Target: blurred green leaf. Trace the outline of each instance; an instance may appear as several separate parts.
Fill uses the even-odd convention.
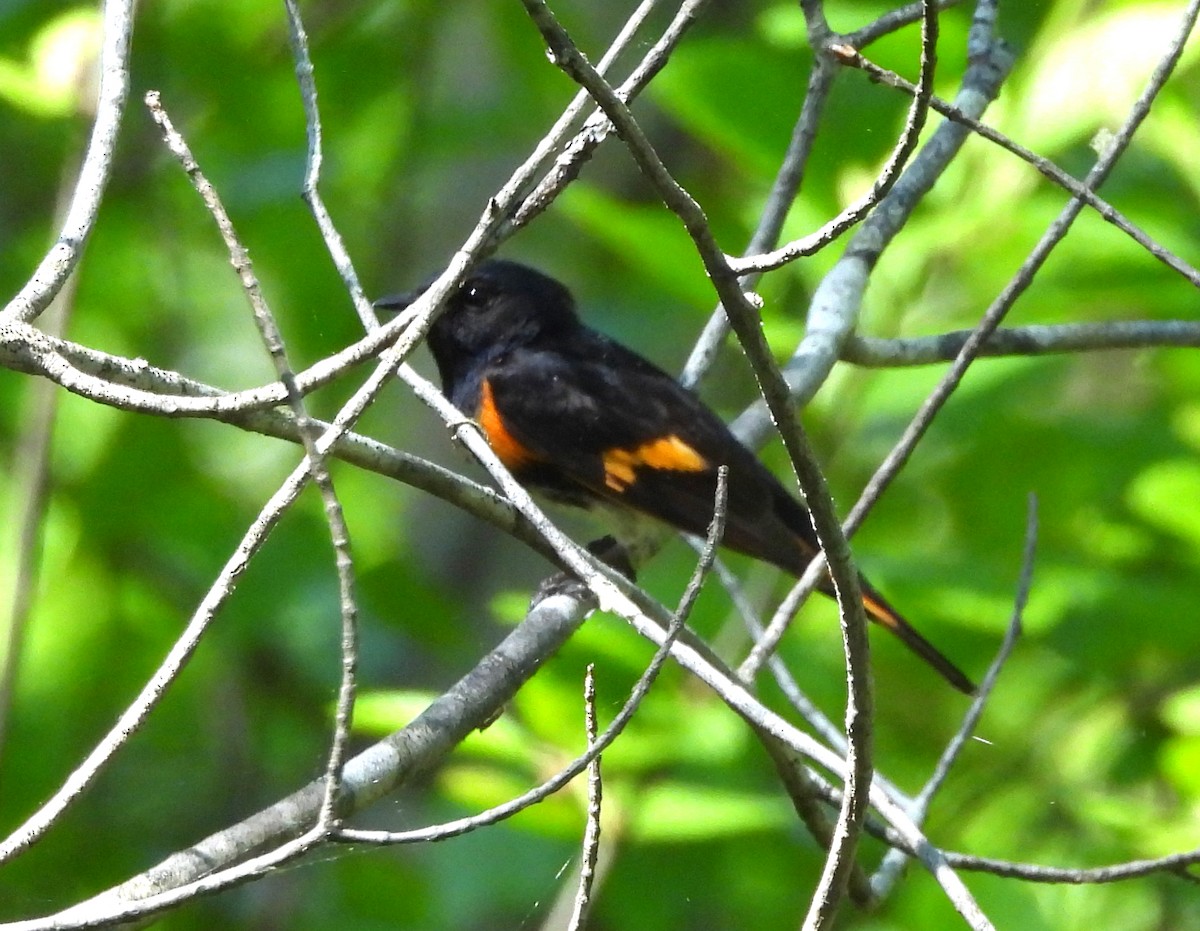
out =
[[[776,793],[759,794],[692,783],[673,781],[651,785],[639,794],[633,808],[628,832],[634,838],[647,843],[695,843],[728,836],[782,829],[794,822],[795,815],[790,805]]]
[[[1192,460],[1172,460],[1155,463],[1135,478],[1129,489],[1130,505],[1145,521],[1187,541],[1200,550],[1200,509],[1191,505],[1200,500],[1200,464]]]
[[[91,8],[78,8],[60,13],[45,24],[29,43],[28,59],[21,61],[0,57],[0,99],[44,118],[59,118],[77,113],[87,99],[89,86],[96,80],[92,75],[101,44],[101,21],[99,11]]]

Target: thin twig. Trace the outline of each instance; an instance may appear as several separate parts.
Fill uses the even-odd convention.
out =
[[[278,344],[279,352],[272,353],[280,378],[288,388],[289,399],[308,458],[312,478],[321,495],[333,545],[338,578],[341,627],[339,688],[325,773],[326,787],[318,820],[318,828],[331,830],[337,822],[336,807],[353,719],[359,651],[358,612],[349,530],[341,504],[335,492],[325,455],[317,447],[318,430],[310,420],[282,349],[282,340],[269,312],[264,315],[264,337],[269,344]],[[322,163],[322,138],[315,80],[304,27],[294,0],[285,0],[289,37],[303,99],[309,143],[304,189],[312,209],[324,212],[324,206],[316,192]]]
[[[869,649],[861,604],[848,613],[843,603],[841,623],[849,684],[845,721],[847,740],[846,756],[848,775],[842,802],[821,877],[811,899],[809,909],[802,927],[806,931],[821,931],[832,924],[853,872],[855,854],[868,808],[868,787],[873,775],[873,698],[869,664]],[[914,100],[903,136],[882,176],[886,180],[878,197],[883,197],[896,182],[899,172],[915,148],[928,111],[928,101],[933,88],[938,30],[937,8],[931,0],[924,0],[921,37],[921,92]],[[830,498],[828,522],[839,535],[841,531]],[[825,539],[818,533],[833,575],[837,556],[829,554]],[[862,598],[856,584],[844,596],[839,589],[839,599]],[[846,539],[834,536],[837,545],[849,552]],[[846,557],[843,573],[854,568]],[[821,489],[822,498],[828,498],[827,490]]]
[[[970,128],[973,132],[1022,159],[1044,176],[1076,197],[1081,198],[1105,220],[1126,234],[1162,263],[1184,277],[1194,285],[1200,286],[1200,271],[1171,251],[1160,245],[1118,210],[1088,187],[1050,161],[942,99],[935,97],[930,100],[932,108],[949,119]],[[851,42],[831,49],[842,63],[864,70],[873,80],[909,93],[917,93],[918,89],[899,75],[872,63],[858,52]]]
[[[1066,884],[1105,884],[1131,880],[1158,873],[1171,873],[1195,883],[1198,878],[1188,869],[1200,865],[1200,848],[1158,858],[1135,860],[1103,867],[1083,868],[1049,867],[955,853],[948,854],[958,868],[1041,883]]]
[[[871,44],[881,38],[922,19],[924,4],[918,0],[905,6],[888,11],[872,22],[850,33],[843,34],[841,38],[842,42],[861,48]],[[938,0],[937,7],[939,11],[945,10],[960,5],[964,0]]]
[[[185,140],[175,127],[163,107],[158,91],[149,91],[145,97],[147,107],[162,131],[165,143],[181,164],[217,225],[251,306],[255,323],[288,399],[305,452],[310,475],[320,494],[335,554],[342,624],[342,671],[333,733],[326,769],[327,792],[321,811],[320,824],[326,827],[334,821],[334,806],[350,728],[354,699],[357,662],[357,607],[349,530],[323,453],[318,446],[319,432],[309,417],[304,400],[298,389],[280,329],[260,287],[247,252],[239,238],[217,192],[204,174]]]
[[[826,379],[855,325],[869,276],[882,253],[956,155],[970,133],[962,126],[948,122],[941,124],[924,145],[883,202],[851,237],[842,257],[820,283],[809,305],[804,337],[784,368],[794,404],[804,405]],[[1014,60],[999,41],[988,42],[972,40],[974,45],[984,45],[984,50],[972,56],[955,101],[964,112],[982,113],[999,92],[1003,80]],[[734,431],[745,442],[757,446],[772,430],[772,412],[760,401],[735,420]]]
[[[108,406],[165,417],[209,417],[222,420],[224,415],[267,410],[287,402],[287,389],[277,381],[241,391],[193,388],[197,383],[180,374],[153,367],[143,360],[114,355],[51,336],[25,323],[0,324],[0,366],[47,377],[70,392]],[[407,311],[356,342],[329,355],[294,376],[298,393],[306,395],[348,373],[352,368],[378,357],[412,322],[415,315]]]
[[[799,687],[785,662],[776,653],[768,662],[768,668],[785,699],[817,735],[836,753],[846,756],[846,737],[844,731],[832,722]],[[738,577],[718,559],[713,572],[731,600],[752,638],[762,637],[763,626],[742,590]],[[911,799],[881,773],[876,771],[873,776],[873,784],[906,809],[911,805]]]
[[[753,255],[775,248],[790,209],[800,191],[809,159],[833,84],[836,70],[828,56],[817,56],[810,74],[801,111],[794,126],[789,144],[757,225],[744,254]],[[717,306],[696,342],[683,369],[680,380],[687,388],[697,385],[710,368],[731,326],[722,305]],[[752,291],[762,274],[755,271],[739,277],[739,286],[745,291]]]
[[[948,743],[922,789],[914,798],[907,810],[917,823],[923,823],[933,798],[943,785],[969,738],[974,733],[989,698],[1022,632],[1023,616],[1032,587],[1034,562],[1038,537],[1037,495],[1030,493],[1028,501],[1027,523],[1024,550],[1011,619],[1003,641],[978,688],[978,692],[953,738]],[[901,873],[907,856],[893,849],[884,858],[871,881],[876,897],[884,898]]]
[[[835,826],[822,802],[827,798],[816,774],[800,757],[767,735],[760,735],[760,741],[771,758],[782,785],[802,823],[822,850],[831,850],[836,842]],[[852,860],[847,881],[847,892],[853,903],[860,908],[868,908],[873,900],[870,881],[859,863]]]
[[[954,851],[941,851],[948,865],[957,869],[1048,884],[1104,884],[1134,880],[1158,873],[1168,873],[1195,884],[1200,878],[1189,869],[1200,864],[1200,848],[1157,857],[1104,866],[1075,868],[1047,866],[985,857]],[[875,819],[868,819],[867,832],[896,850],[911,854],[912,848],[899,832]],[[812,789],[829,804],[837,804],[841,793],[826,781],[818,779],[812,782]]]
[[[537,146],[530,160],[536,160],[533,172],[523,180],[519,193],[524,199],[517,207],[511,219],[501,225],[497,235],[498,241],[508,237],[546,209],[578,172],[608,130],[589,119],[586,125],[568,141],[568,132],[591,102],[589,95],[581,89]],[[644,0],[623,25],[597,65],[599,73],[605,74],[629,46],[660,0]],[[664,46],[661,39],[658,47],[648,53],[639,71],[645,68],[646,62],[653,62],[653,69],[639,80],[630,80],[626,86],[627,99],[633,99],[664,63],[671,49],[694,19],[689,13],[682,21],[682,26]],[[544,173],[534,192],[529,192],[533,178],[540,173]],[[553,156],[554,166],[549,165]]]
[[[103,41],[100,54],[100,78],[95,120],[77,183],[57,240],[28,281],[0,313],[0,321],[33,321],[44,311],[77,265],[96,218],[109,177],[120,124],[129,89],[129,57],[133,25],[134,0],[104,0]]]
[[[579,931],[584,927],[591,902],[600,844],[602,796],[601,758],[598,753],[588,765],[587,794],[587,816],[582,848],[578,885],[572,914],[568,924],[569,931]],[[586,671],[584,694],[585,704],[585,727],[589,751],[595,746],[597,735],[595,704],[594,664],[589,664]]]
[[[932,84],[936,54],[937,26],[928,23],[936,23],[937,9],[932,7],[933,15],[923,19],[921,54],[921,75],[918,89],[907,113],[904,129],[875,181],[866,193],[817,230],[774,250],[733,260],[730,265],[739,273],[767,271],[787,264],[798,258],[819,252],[860,221],[889,194],[917,145],[920,133],[925,124],[932,96]],[[823,57],[828,54],[823,42],[819,47]]]
[[[577,177],[582,165],[613,130],[613,125],[601,111],[592,115],[556,159],[553,166],[522,201],[509,222],[500,227],[499,237],[507,236],[526,225],[546,209],[566,186]],[[671,53],[711,0],[685,0],[668,26],[616,92],[627,103],[633,101],[666,64]],[[611,57],[607,53],[596,68],[603,75]],[[576,99],[592,100],[591,95],[582,90]]]

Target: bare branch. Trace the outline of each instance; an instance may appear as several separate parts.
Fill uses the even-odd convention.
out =
[[[225,419],[222,415],[264,410],[281,405],[288,399],[285,387],[278,382],[236,392],[196,388],[196,383],[177,373],[152,367],[144,360],[113,355],[52,336],[25,323],[0,324],[0,363],[5,367],[47,377],[72,393],[120,409],[169,417],[207,417]],[[295,376],[297,390],[304,396],[341,376],[363,362],[375,358],[413,323],[414,313],[406,312],[352,345],[331,354]]]
[[[907,809],[917,823],[923,823],[933,798],[944,783],[967,741],[974,732],[991,693],[1022,632],[1023,616],[1032,586],[1034,561],[1038,535],[1037,498],[1031,492],[1029,499],[1025,545],[1011,620],[1000,647],[980,685],[976,696],[956,733],[943,751],[933,772]],[[898,878],[907,858],[898,851],[894,850],[889,852],[872,878],[871,884],[877,897],[884,897]]]
[[[984,314],[979,324],[964,344],[947,374],[922,405],[902,437],[871,479],[847,519],[847,527],[857,528],[883,491],[903,466],[935,416],[956,389],[965,373],[1012,306],[1029,285],[1052,251],[1065,236],[1084,206],[1083,198],[1074,198],[1064,209],[1043,235],[1028,257]],[[1177,64],[1184,44],[1194,25],[1200,5],[1200,0],[1192,0],[1184,16],[1179,30],[1112,144],[1089,173],[1083,184],[1090,188],[1101,183],[1120,157],[1148,112],[1151,104]]]
[[[588,797],[586,825],[583,840],[578,886],[572,914],[568,924],[569,931],[580,931],[585,925],[591,901],[600,845],[602,793],[602,781],[599,754],[588,764]],[[595,708],[594,666],[590,663],[587,668],[584,693],[585,701],[585,726],[589,751],[595,746],[597,735]]]
[[[1190,869],[1200,864],[1200,849],[1171,854],[1158,858],[1134,860],[1108,866],[1073,868],[1048,866],[984,857],[953,851],[942,851],[946,861],[952,868],[1047,884],[1104,884],[1134,880],[1155,874],[1168,873],[1195,884],[1198,878]],[[867,832],[898,850],[911,853],[908,843],[892,828],[872,819],[867,822]],[[813,785],[815,790],[830,803],[837,803],[838,791],[817,780]]]
[[[829,98],[836,70],[827,56],[816,56],[800,114],[794,127],[789,145],[773,184],[757,226],[746,249],[746,254],[753,255],[773,248],[777,243],[790,209],[799,193],[820,122]],[[679,379],[684,386],[693,387],[707,374],[729,330],[729,320],[722,305],[718,305],[695,344]],[[761,276],[757,271],[739,277],[739,286],[745,291],[752,291]]]
[[[772,759],[781,782],[798,816],[818,845],[824,850],[832,850],[837,842],[834,825],[820,802],[832,797],[834,793],[824,791],[821,781],[802,759],[768,736],[759,734],[760,740]],[[873,899],[870,881],[856,861],[851,860],[847,882],[847,893],[855,904],[864,908],[869,907]]]
[[[1076,324],[1040,325],[996,329],[980,347],[980,357],[1023,356],[1121,349],[1140,349],[1164,347],[1200,347],[1200,323],[1189,321],[1132,320]],[[869,367],[891,367],[923,365],[952,360],[962,349],[973,331],[960,330],[934,336],[891,339],[852,336],[843,348],[842,361]]]
[[[846,735],[812,701],[799,687],[784,661],[776,654],[768,659],[768,668],[785,699],[819,737],[838,754],[845,756],[847,749]],[[719,559],[714,566],[714,571],[752,637],[762,637],[763,626],[743,593],[738,579]],[[873,775],[872,783],[907,810],[912,801],[883,774],[877,771]],[[768,750],[778,762],[776,747],[768,746]],[[788,758],[795,758],[795,753],[788,753]],[[833,803],[840,804],[840,795]]]
[[[33,276],[0,313],[0,322],[31,321],[37,318],[51,302],[78,263],[86,240],[92,229],[110,174],[116,141],[129,87],[128,63],[133,24],[134,0],[105,0],[103,29],[104,37],[100,58],[100,83],[94,125],[77,183],[57,241],[40,263]]]
[[[578,174],[583,164],[613,129],[613,125],[602,112],[596,112],[585,124],[556,159],[554,165],[519,206],[510,223],[501,227],[500,236],[506,236],[526,225],[549,206],[557,196]],[[672,51],[710,0],[684,0],[673,20],[630,75],[616,91],[620,99],[630,103],[666,64]],[[611,48],[597,67],[598,74],[605,74],[607,65],[615,58]],[[572,104],[593,99],[586,91],[581,91]],[[556,130],[565,121],[565,116],[547,138],[559,140]]]
[[[333,731],[325,771],[325,787],[317,828],[331,831],[337,824],[336,807],[351,729],[356,694],[359,642],[355,576],[348,525],[329,472],[325,454],[318,448],[317,440],[320,434],[310,418],[283,349],[282,339],[274,320],[264,303],[256,315],[281,381],[287,387],[289,404],[294,414],[310,467],[310,474],[321,495],[334,549],[339,586],[339,600],[341,621],[340,676]],[[307,37],[295,0],[284,0],[289,36],[305,111],[309,145],[304,190],[311,209],[319,215],[318,227],[324,219],[333,225],[317,192],[322,161],[320,116],[312,64],[308,52]],[[347,254],[338,264],[344,279],[350,278],[352,298],[360,308],[365,302],[362,294],[353,292],[355,277]],[[360,318],[369,323],[372,317],[367,313]],[[335,250],[330,250],[336,261],[340,258]]]
[[[958,868],[1042,883],[1067,884],[1104,884],[1140,878],[1157,873],[1172,873],[1195,882],[1196,876],[1189,870],[1200,863],[1200,850],[1193,850],[1152,859],[1135,860],[1109,866],[1090,868],[1063,868],[1027,864],[955,853],[948,855]]]
[[[462,679],[435,700],[411,724],[349,760],[343,772],[342,814],[362,810],[413,778],[432,769],[472,731],[485,725],[539,667],[544,657],[558,650],[583,620],[586,613],[577,600],[554,596],[544,600]],[[164,910],[196,893],[199,883],[215,884],[205,888],[224,888],[258,875],[246,865],[227,870],[250,851],[273,847],[299,835],[316,820],[324,794],[324,779],[319,779],[253,816],[171,856],[153,868],[71,910],[92,915],[138,916]],[[30,928],[58,928],[53,915]],[[214,870],[221,871],[204,880]]]
[[[922,19],[924,6],[923,2],[914,2],[905,6],[887,12],[865,26],[841,37],[843,43],[858,47],[865,47],[881,38]],[[960,5],[964,0],[938,0],[936,6],[939,11],[948,9]]]
[[[164,109],[157,90],[146,94],[146,105],[162,130],[167,146],[178,159],[217,225],[251,306],[256,326],[287,395],[299,436],[306,452],[309,474],[320,494],[335,554],[342,624],[342,669],[333,735],[326,770],[326,791],[320,817],[320,825],[327,828],[333,820],[335,799],[348,740],[354,701],[358,643],[354,570],[348,526],[323,453],[318,446],[319,433],[309,416],[289,361],[281,332],[263,294],[249,258],[217,193],[200,168],[182,135],[176,130]]]
[[[748,256],[732,262],[732,267],[739,272],[756,271],[760,272],[780,267],[800,257],[816,254],[865,217],[892,189],[917,145],[920,132],[925,124],[932,92],[933,67],[936,57],[937,26],[929,27],[927,20],[922,30],[921,60],[922,64],[920,86],[907,113],[905,127],[878,177],[866,194],[816,231],[768,253]],[[823,43],[816,46],[823,58],[828,54]]]
[[[795,403],[803,406],[826,379],[856,321],[869,275],[883,250],[960,149],[968,134],[966,128],[950,123],[943,123],[919,152],[890,193],[848,242],[843,256],[821,282],[810,303],[805,336],[784,369]],[[964,112],[981,114],[999,92],[1000,85],[1012,63],[1012,57],[998,42],[991,43],[985,53],[972,58],[955,101]],[[761,441],[773,427],[765,405],[758,403],[738,418],[734,426],[739,436],[752,445]]]
[[[383,844],[410,843],[444,839],[462,834],[507,818],[539,802],[560,789],[581,772],[619,736],[641,704],[675,645],[715,559],[716,551],[723,533],[726,516],[727,469],[719,470],[713,521],[710,525],[704,551],[650,663],[639,679],[622,709],[599,737],[590,741],[587,751],[565,767],[555,776],[517,798],[484,812],[449,823],[404,832],[356,831],[345,829],[338,834],[338,839]],[[555,599],[571,602],[566,596],[556,594],[537,602],[530,614],[538,613],[544,600]]]
[[[936,97],[930,99],[933,109],[955,122],[970,128],[973,132],[1010,152],[1025,161],[1047,178],[1077,197],[1081,198],[1105,220],[1126,234],[1162,263],[1183,276],[1194,285],[1200,285],[1200,272],[1181,258],[1158,243],[1115,208],[1089,188],[1068,174],[1048,159],[1042,157],[1003,134],[941,99]],[[835,47],[833,50],[844,63],[864,70],[875,80],[910,93],[918,93],[918,88],[895,73],[879,67],[863,57],[852,45]]]
[[[584,126],[570,141],[566,143],[567,132],[591,102],[589,95],[581,89],[538,146],[533,157],[538,159],[535,172],[546,172],[533,192],[524,197],[510,221],[502,225],[497,238],[503,239],[522,227],[546,209],[571,180],[575,178],[583,164],[611,129],[611,125],[593,113]],[[648,54],[636,72],[622,88],[627,100],[633,99],[666,61],[671,49],[694,19],[701,3],[684,4],[682,14]],[[604,75],[629,45],[660,0],[644,0],[624,24],[596,67]],[[557,150],[558,154],[552,167],[548,163]],[[532,180],[532,176],[525,181],[525,188]]]
[[[869,646],[857,577],[827,489],[820,489],[821,505],[828,504],[825,521],[830,529],[818,528],[819,518],[813,518],[841,604],[843,642],[849,683],[845,725],[847,737],[846,761],[848,774],[842,802],[822,875],[814,894],[803,927],[805,931],[817,931],[830,927],[853,870],[855,852],[867,811],[867,791],[873,772],[873,696],[869,665]],[[885,169],[880,197],[895,184],[897,174],[914,149],[924,122],[933,85],[938,31],[937,8],[930,0],[924,0],[921,43],[921,92],[914,100],[902,139]],[[844,555],[828,550],[829,529],[833,530],[833,544],[844,551]],[[843,595],[841,587],[849,576],[853,577],[849,590]],[[846,610],[845,601],[857,600],[853,613]],[[806,499],[811,486],[804,484]],[[840,567],[832,565],[840,560],[845,564]]]

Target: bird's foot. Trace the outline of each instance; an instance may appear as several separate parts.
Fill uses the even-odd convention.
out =
[[[534,608],[547,597],[560,594],[580,600],[591,600],[595,598],[588,586],[572,573],[563,571],[549,577],[540,584],[531,599],[530,608]],[[588,543],[586,549],[601,561],[632,581],[636,581],[636,572],[624,547],[611,536],[606,536]]]

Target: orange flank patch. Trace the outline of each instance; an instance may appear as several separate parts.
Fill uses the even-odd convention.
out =
[[[485,379],[482,386],[480,401],[476,417],[488,440],[489,444],[498,457],[510,471],[515,471],[533,461],[536,457],[509,433],[495,404],[490,383]]]
[[[707,470],[708,466],[707,460],[675,434],[650,441],[632,449],[613,448],[604,453],[602,458],[605,471],[605,485],[613,491],[622,492],[636,480],[636,470],[641,467],[671,471],[694,472]]]

